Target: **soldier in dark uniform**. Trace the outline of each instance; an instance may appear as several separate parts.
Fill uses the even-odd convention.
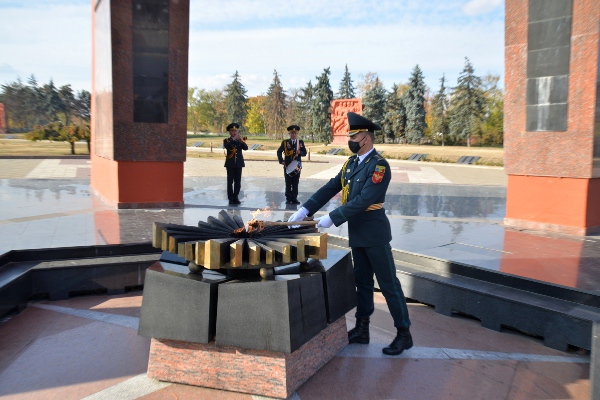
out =
[[[241,187],[242,168],[245,166],[243,155],[243,150],[248,150],[248,146],[239,134],[238,135],[239,124],[235,123],[231,123],[226,128],[230,135],[230,137],[223,140],[223,146],[226,150],[226,158],[224,166],[227,168],[227,193],[229,201],[229,204],[241,204],[238,197]]]
[[[289,221],[301,221],[307,216],[311,216],[327,203],[337,193],[342,192],[341,206],[326,215],[318,219],[318,227],[327,228],[334,224],[338,226],[348,221],[349,244],[352,250],[357,297],[356,326],[348,332],[349,343],[369,344],[369,319],[374,311],[374,274],[384,296],[398,333],[390,345],[382,350],[386,355],[398,355],[413,346],[412,337],[409,330],[410,322],[406,300],[397,276],[390,245],[391,238],[391,228],[383,207],[385,196],[391,177],[389,163],[373,149],[374,131],[382,129],[367,119],[350,111],[347,115],[349,126],[349,148],[355,154],[348,159],[336,177],[332,179],[315,193],[309,200],[304,203],[302,208],[290,217]]]
[[[286,204],[301,204],[297,199],[298,193],[298,187],[302,165],[301,162],[301,157],[306,156],[307,152],[303,141],[297,138],[300,127],[296,125],[292,125],[287,128],[290,138],[290,139],[283,141],[277,151],[277,156],[280,164],[284,166],[285,190]],[[285,172],[290,163],[295,160],[299,163],[296,169],[290,173]]]

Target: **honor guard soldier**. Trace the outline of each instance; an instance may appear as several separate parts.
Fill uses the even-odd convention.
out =
[[[230,137],[223,140],[223,146],[226,150],[226,158],[224,166],[227,168],[227,193],[229,201],[229,204],[237,205],[241,203],[238,198],[241,187],[242,168],[246,166],[245,165],[243,154],[243,150],[248,150],[248,147],[244,139],[238,134],[239,124],[235,123],[231,123],[226,128],[230,135]]]
[[[309,200],[304,203],[302,208],[290,217],[289,221],[300,221],[318,211],[334,196],[341,191],[341,205],[330,213],[318,219],[317,227],[327,228],[334,224],[336,227],[348,221],[349,242],[354,263],[354,274],[357,293],[356,326],[348,332],[349,343],[369,344],[369,333],[370,317],[374,311],[374,274],[384,297],[397,330],[397,335],[390,345],[381,350],[388,355],[398,355],[413,346],[412,336],[409,330],[410,322],[406,300],[397,277],[390,244],[392,238],[390,224],[383,207],[387,189],[391,179],[391,172],[388,162],[374,149],[374,131],[382,128],[356,113],[348,112],[347,116],[349,125],[348,146],[354,155],[347,160],[338,174],[316,192]]]
[[[303,141],[298,138],[298,133],[301,128],[297,125],[292,125],[287,128],[290,138],[283,141],[277,151],[277,155],[279,162],[284,168],[285,190],[286,204],[301,204],[297,199],[298,193],[298,187],[302,166],[301,157],[306,156],[307,152]]]

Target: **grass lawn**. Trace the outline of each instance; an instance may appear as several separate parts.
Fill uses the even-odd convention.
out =
[[[413,145],[403,144],[376,144],[376,148],[379,152],[383,152],[384,157],[391,159],[408,159],[413,153],[427,154],[425,161],[455,163],[462,156],[477,156],[482,157],[474,164],[478,165],[499,166],[503,166],[504,148],[453,146]],[[201,142],[201,147],[208,147],[212,146],[215,152],[211,153],[199,153],[199,157],[209,157],[217,153],[220,157],[223,150],[218,148],[226,136],[202,135],[196,135],[191,139],[188,135],[187,146],[192,146],[196,143]],[[308,140],[305,140],[305,144],[310,150],[312,154],[324,154],[333,148],[341,148],[345,150],[337,155],[352,155],[346,146],[334,145],[325,145],[318,143],[312,143]],[[253,144],[262,144],[260,150],[270,151],[271,150],[275,151],[280,146],[281,140],[268,139],[264,137],[257,137],[249,136],[247,142],[250,147]]]
[[[383,152],[384,157],[391,159],[408,159],[413,153],[428,154],[426,161],[455,163],[462,156],[477,156],[482,157],[475,164],[479,165],[502,166],[504,153],[503,148],[452,146],[411,145],[399,144],[376,144],[377,151]],[[71,156],[70,145],[66,142],[40,141],[36,142],[25,140],[22,134],[0,134],[0,156]],[[187,143],[188,148],[198,142],[202,142],[201,147],[208,148],[213,147],[213,153],[194,153],[194,157],[222,157],[223,150],[218,148],[226,136],[204,135],[196,135],[188,136]],[[250,136],[247,141],[248,145],[261,144],[260,150],[275,151],[279,146],[281,141],[258,136],[256,137]],[[345,150],[337,155],[350,155],[350,151],[344,146],[323,145],[305,140],[305,144],[312,154],[324,154],[333,148],[341,148]],[[87,143],[83,142],[76,142],[75,149],[77,155],[88,155]],[[6,138],[11,135],[11,139]]]

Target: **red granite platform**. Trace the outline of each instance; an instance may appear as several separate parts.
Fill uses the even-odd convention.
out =
[[[203,344],[168,340],[152,339],[148,367],[148,377],[164,381],[182,383],[192,385],[279,398],[287,398],[306,381],[348,344],[346,320],[342,317],[327,327],[299,349],[290,354],[261,350],[243,349],[230,346],[218,346],[213,343]]]

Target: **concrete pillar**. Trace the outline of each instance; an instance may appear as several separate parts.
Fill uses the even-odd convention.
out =
[[[600,108],[599,104],[600,80],[598,69],[599,52],[600,9],[596,0],[506,0],[505,73],[505,169],[508,175],[506,225],[521,228],[545,230],[577,235],[585,235],[600,231]]]
[[[189,25],[189,0],[92,0],[93,22],[91,187],[105,202],[118,208],[163,207],[183,206],[183,166],[186,156],[187,89]]]

